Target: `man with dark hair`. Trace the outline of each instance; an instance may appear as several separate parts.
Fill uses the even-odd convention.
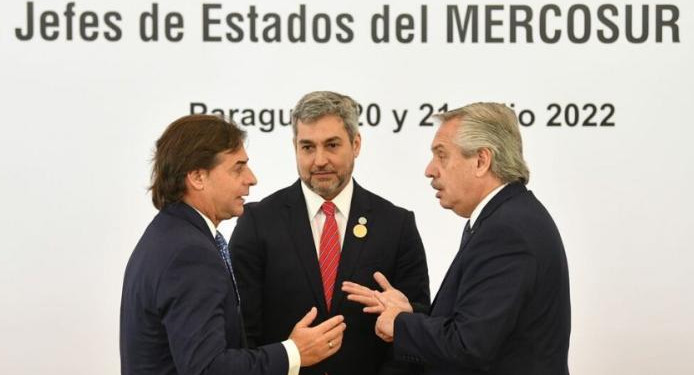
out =
[[[249,341],[255,345],[264,345],[285,336],[292,328],[292,321],[300,317],[307,308],[316,305],[319,311],[319,322],[342,313],[349,328],[345,333],[342,349],[334,356],[312,367],[302,369],[302,374],[361,375],[401,373],[403,364],[388,360],[390,347],[372,334],[376,316],[364,314],[360,305],[346,300],[340,288],[342,280],[354,280],[375,286],[370,276],[376,271],[381,271],[414,302],[426,309],[429,303],[428,273],[424,249],[416,227],[413,213],[397,206],[363,188],[352,179],[355,159],[360,152],[361,138],[358,129],[358,106],[349,96],[327,91],[307,93],[292,111],[295,153],[300,180],[257,203],[247,205],[245,214],[240,217],[232,235],[232,252],[236,265]]]
[[[521,136],[514,111],[500,103],[475,103],[438,116],[443,122],[432,142],[433,157],[425,172],[442,206],[469,220],[465,227],[459,250],[451,264],[428,314],[414,312],[407,298],[382,275],[375,275],[384,292],[376,292],[352,283],[346,283],[344,287],[347,292],[367,301],[369,296],[375,296],[380,303],[380,314],[375,328],[377,335],[387,342],[393,342],[395,357],[423,365],[423,374],[566,375],[570,330],[570,308],[568,266],[561,238],[554,221],[543,206],[525,186],[529,180],[529,171],[523,158]]]
[[[239,296],[234,274],[234,266],[225,240],[216,229],[220,221],[243,214],[244,197],[256,180],[248,165],[248,159],[243,144],[245,133],[232,124],[214,116],[194,115],[183,117],[172,123],[157,142],[152,175],[152,199],[159,212],[150,224],[132,253],[125,272],[121,309],[120,344],[122,374],[259,374],[285,375],[298,373],[299,367],[311,365],[337,352],[341,345],[345,325],[341,315],[309,328],[318,312],[312,307],[293,327],[288,339],[280,343],[269,343],[256,349],[247,349]]]

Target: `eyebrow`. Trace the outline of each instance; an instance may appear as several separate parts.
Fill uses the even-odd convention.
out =
[[[435,146],[431,147],[431,151],[434,152],[441,150],[444,151],[444,149],[443,145],[439,144],[438,144]]]
[[[333,136],[321,142],[324,143],[328,143],[332,142],[341,141],[341,138],[337,136]],[[316,143],[314,141],[305,139],[301,139],[297,141],[299,142],[297,143],[305,145],[307,144],[311,145]]]
[[[328,139],[324,141],[324,143],[328,143],[337,141],[341,141],[340,137],[335,136],[335,137],[328,138]]]

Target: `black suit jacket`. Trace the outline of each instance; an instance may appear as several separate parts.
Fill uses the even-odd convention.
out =
[[[246,349],[242,320],[232,280],[218,251],[209,228],[202,217],[191,207],[183,203],[174,203],[163,208],[151,222],[133,252],[126,268],[121,304],[120,331],[121,374],[287,374],[288,364],[286,352],[281,343],[271,344],[255,350]]]
[[[372,276],[375,271],[382,271],[395,287],[404,292],[412,301],[429,308],[428,270],[422,243],[416,227],[413,213],[398,207],[354,184],[354,190],[330,313],[326,309],[317,254],[311,230],[304,195],[298,182],[271,195],[260,202],[248,204],[233,232],[230,246],[235,264],[249,341],[253,345],[263,345],[287,336],[296,322],[307,313],[312,306],[316,306],[319,312],[316,322],[321,322],[334,315],[344,314],[347,327],[340,352],[311,368],[302,368],[301,374],[376,374],[383,368],[383,374],[399,371],[397,363],[383,365],[390,347],[374,335],[374,327],[377,316],[363,313],[361,305],[347,300],[340,288],[343,281],[350,280],[377,290],[377,286]],[[368,234],[362,238],[354,237],[352,230],[359,217],[367,218]]]
[[[555,224],[544,207],[523,184],[513,183],[505,187],[485,206],[468,236],[462,241],[461,246],[446,275],[429,314],[405,313],[399,314],[395,321],[394,348],[396,357],[423,364],[426,374],[568,375],[567,358],[570,330],[569,280],[566,257],[561,239]]]

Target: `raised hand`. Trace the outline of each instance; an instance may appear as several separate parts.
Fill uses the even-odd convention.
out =
[[[412,308],[407,297],[401,292],[393,287],[381,272],[376,272],[373,277],[383,291],[381,292],[375,291],[356,283],[347,281],[343,282],[342,289],[347,295],[348,299],[365,305],[363,311],[367,313],[374,313],[381,314],[387,306],[392,305],[397,306],[400,311],[412,312]],[[376,297],[380,294],[380,298]]]
[[[342,315],[335,316],[314,327],[309,327],[317,315],[317,309],[313,306],[310,311],[295,325],[289,337],[296,345],[299,351],[301,359],[301,366],[310,366],[321,361],[334,354],[340,349],[346,324]]]

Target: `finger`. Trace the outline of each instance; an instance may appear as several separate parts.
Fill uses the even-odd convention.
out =
[[[317,309],[313,306],[310,311],[298,322],[297,321],[296,327],[308,327],[315,319],[317,315]]]
[[[349,294],[347,297],[348,300],[360,303],[361,304],[368,306],[376,306],[380,305],[379,301],[375,298],[374,298],[373,294],[369,295],[370,296],[365,296],[354,294]]]
[[[343,322],[342,322],[323,334],[328,340],[334,340],[342,337],[342,336],[347,328],[347,323]]]
[[[331,356],[337,352],[341,347],[342,343],[342,339],[340,337],[339,339],[328,341],[328,349],[327,356]]]
[[[375,314],[379,314],[385,311],[385,307],[381,304],[377,304],[379,305],[372,306],[368,306],[363,308],[363,312],[368,313]]]
[[[393,338],[390,336],[384,334],[381,338],[384,342],[389,343],[393,342]]]
[[[349,296],[356,296],[369,297],[373,296],[374,291],[372,290],[347,290],[343,288],[342,290]]]
[[[341,346],[343,341],[342,337],[339,337],[335,340],[333,340],[333,347],[332,349],[336,350],[335,351],[339,350]]]
[[[337,315],[323,322],[315,327],[313,328],[315,329],[320,333],[325,333],[329,331],[337,326],[344,321],[344,317],[341,315]]]
[[[321,335],[318,339],[322,342],[331,342],[335,343],[339,340],[341,340],[344,335],[345,329],[347,329],[347,324],[341,323],[334,327],[330,330]]]
[[[389,282],[385,276],[380,272],[375,272],[373,276],[376,281],[383,290],[386,290],[393,289],[392,285]]]
[[[338,350],[341,346],[343,342],[344,336],[342,335],[333,340],[334,345],[338,347],[337,348]]]
[[[377,336],[382,340],[386,342],[391,342],[392,340],[392,338],[388,335],[382,331],[380,330],[378,322],[375,327],[375,331]]]
[[[322,339],[326,341],[331,341],[335,342],[336,340],[341,339],[346,328],[346,324],[344,322],[334,327],[330,330],[323,334]]]
[[[378,324],[378,322],[374,327],[374,331],[377,337],[383,339],[383,334],[380,330]]]
[[[358,284],[351,282],[343,282],[342,289],[344,291],[348,293],[355,294],[360,294],[364,295],[368,294],[372,292],[372,290],[359,284]]]

